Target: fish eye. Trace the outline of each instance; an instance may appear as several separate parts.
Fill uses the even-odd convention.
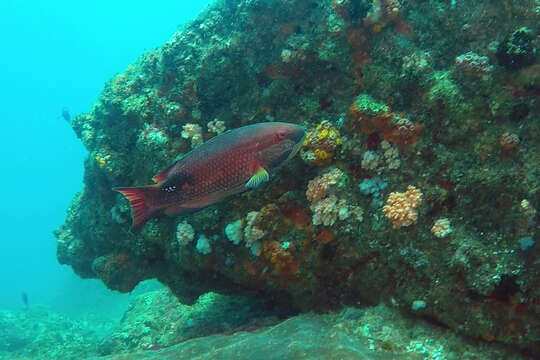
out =
[[[278,140],[281,140],[285,138],[286,136],[286,132],[282,130],[278,132],[277,135]]]

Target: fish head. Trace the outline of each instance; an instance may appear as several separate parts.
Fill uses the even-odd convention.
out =
[[[271,123],[265,123],[264,129],[261,131],[260,136],[264,137],[263,146],[259,151],[257,156],[265,168],[269,170],[276,169],[294,156],[302,146],[306,134],[306,130],[304,126],[288,123],[275,122]]]

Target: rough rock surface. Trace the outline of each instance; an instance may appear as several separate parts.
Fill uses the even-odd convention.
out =
[[[399,309],[382,305],[358,309],[346,308],[332,315],[308,314],[292,317],[280,322],[277,318],[259,316],[270,313],[254,301],[208,294],[191,307],[179,304],[169,292],[160,290],[142,294],[132,301],[121,322],[115,326],[114,322],[93,317],[74,319],[42,308],[32,307],[18,311],[0,311],[0,360],[16,360],[122,359],[297,359],[480,359],[524,360],[525,358],[503,347],[478,341],[465,340],[449,330],[400,314]],[[190,327],[189,319],[195,320]]]
[[[202,296],[191,306],[181,305],[171,292],[165,289],[144,294],[135,299],[123,316],[121,321],[113,332],[99,345],[99,351],[101,355],[123,353],[138,350],[154,350],[171,346],[191,338],[202,337],[217,333],[230,333],[247,328],[256,328],[271,325],[279,322],[276,312],[271,312],[265,308],[263,303],[244,298],[227,297],[213,293],[208,293]]]
[[[76,359],[83,359],[89,356],[98,354],[98,345],[113,329],[115,324],[111,321],[105,321],[99,318],[88,316],[84,318],[76,319],[39,307],[30,307],[30,308],[18,311],[0,311],[0,359],[5,360],[56,359],[61,360]]]
[[[431,326],[422,321],[410,319],[399,314],[399,310],[380,306],[361,309],[347,308],[335,314],[327,315],[306,314],[292,317],[278,324],[265,328],[249,331],[242,331],[229,335],[220,334],[188,340],[165,349],[153,350],[91,359],[123,360],[146,359],[218,359],[275,360],[290,359],[350,360],[403,359],[417,360],[428,359],[495,359],[518,360],[525,359],[500,347],[474,342],[467,342],[450,331]]]
[[[262,297],[299,310],[328,310],[347,304],[388,302],[474,338],[511,345],[530,353],[540,352],[540,278],[537,210],[540,205],[540,100],[540,65],[536,50],[540,21],[537,1],[480,0],[474,1],[323,0],[226,0],[214,5],[160,48],[147,53],[106,85],[91,111],[73,119],[73,128],[91,154],[85,162],[84,190],[74,198],[64,225],[56,231],[59,262],[70,265],[82,277],[100,278],[111,289],[128,292],[144,279],[155,278],[167,285],[183,303],[192,303],[206,291]],[[136,234],[129,232],[130,213],[125,199],[110,188],[149,184],[152,177],[196,144],[195,138],[209,139],[223,129],[269,120],[303,123],[310,132],[302,152],[267,185],[210,207],[188,218],[155,217]],[[519,46],[527,50],[527,61],[514,68],[499,64],[502,50],[520,55]],[[196,243],[202,235],[209,241],[211,252],[198,253]],[[194,239],[187,243],[184,230],[193,228]]]

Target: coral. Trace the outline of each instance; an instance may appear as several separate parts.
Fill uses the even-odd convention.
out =
[[[111,158],[111,155],[109,154],[105,154],[99,153],[93,156],[96,163],[101,169],[105,169],[107,167],[108,163]]]
[[[175,237],[177,242],[182,245],[186,245],[190,243],[194,239],[195,235],[195,231],[193,227],[188,223],[184,220],[183,222],[179,223],[176,227]]]
[[[389,185],[380,177],[376,176],[376,177],[364,179],[359,185],[360,191],[365,195],[369,195],[377,197],[379,196],[381,191],[385,189]]]
[[[329,164],[334,157],[336,149],[341,143],[341,137],[338,129],[328,121],[324,120],[312,132],[308,132],[304,141],[304,148],[301,157],[308,163],[320,166]]]
[[[383,212],[386,217],[391,220],[394,228],[412,225],[417,222],[418,216],[417,209],[422,200],[422,194],[420,190],[410,184],[405,193],[395,192],[390,193],[386,203],[383,207]]]
[[[215,119],[213,120],[208,122],[207,126],[208,132],[219,134],[223,133],[226,129],[226,127],[224,121],[223,121]]]
[[[350,112],[352,113],[354,118],[358,118],[362,115],[372,117],[379,116],[389,112],[390,110],[388,106],[377,101],[367,94],[360,94],[356,98],[351,106]]]
[[[191,145],[193,149],[203,143],[203,139],[202,130],[201,126],[197,124],[190,124],[192,123],[183,125],[183,129],[181,134],[182,138],[186,139],[190,139],[191,137]]]
[[[383,140],[380,145],[384,160],[386,165],[388,169],[393,170],[398,169],[401,163],[399,156],[399,149],[394,145],[385,140]]]
[[[291,281],[290,276],[294,276],[299,273],[298,264],[298,260],[295,259],[290,248],[284,249],[282,244],[276,241],[265,241],[263,247],[262,252],[264,256],[272,265],[272,272],[278,277],[276,280],[281,283],[285,284]]]
[[[498,46],[496,54],[497,59],[501,65],[510,70],[516,70],[525,67],[534,63],[537,51],[535,43],[535,37],[533,31],[529,28],[525,27],[521,27],[505,38]]]
[[[344,174],[339,168],[335,168],[318,177],[314,179],[309,181],[308,186],[306,193],[306,197],[310,203],[315,203],[326,197],[328,190],[331,186],[337,185],[343,178]]]
[[[499,144],[501,147],[503,154],[510,155],[517,149],[520,142],[520,141],[519,137],[515,134],[507,132],[502,134],[499,137]]]
[[[241,219],[240,221],[240,219],[226,225],[225,230],[225,234],[228,240],[230,241],[235,245],[239,245],[242,240],[243,236],[242,227],[243,224]]]
[[[362,169],[367,170],[375,170],[378,168],[380,161],[378,154],[373,151],[366,151],[363,155],[362,159],[361,164]]]
[[[403,61],[401,68],[401,76],[404,77],[411,76],[415,78],[419,78],[431,70],[432,58],[430,53],[423,51],[417,51],[409,55],[404,56]]]
[[[532,218],[535,216],[536,216],[537,211],[536,210],[532,205],[530,201],[526,199],[524,199],[520,201],[520,208],[521,210],[527,217]]]
[[[199,236],[197,240],[196,247],[197,252],[198,252],[204,255],[210,254],[212,252],[212,248],[210,242],[210,240],[205,236],[201,234]]]
[[[459,88],[453,80],[452,80],[450,71],[436,71],[431,77],[432,84],[427,94],[427,105],[434,109],[448,108],[457,110],[462,103],[463,96]]]
[[[338,204],[338,200],[335,195],[331,195],[311,205],[310,209],[312,210],[313,214],[313,225],[321,225],[330,226],[334,224],[338,217],[338,214],[346,204],[344,200],[340,200]]]
[[[346,220],[352,215],[354,215],[354,220],[360,222],[362,221],[363,215],[362,209],[356,206],[348,205],[346,199],[338,199],[335,195],[331,195],[313,204],[309,207],[313,213],[312,221],[314,225],[332,226],[338,220]]]
[[[494,66],[490,65],[489,60],[487,56],[480,56],[474,52],[470,51],[457,57],[456,56],[455,62],[457,69],[463,72],[468,76],[475,77],[481,77],[489,75],[493,70]]]
[[[364,153],[361,164],[362,169],[370,171],[375,171],[379,173],[386,169],[390,170],[394,170],[398,169],[401,163],[399,156],[399,152],[398,147],[394,145],[383,139],[380,144],[380,151],[375,151],[369,150]]]
[[[350,117],[354,128],[359,127],[360,131],[368,135],[375,133],[379,134],[383,139],[401,146],[405,145],[414,144],[417,140],[418,136],[423,129],[422,125],[412,122],[402,115],[390,112],[388,106],[379,103],[369,96],[365,94],[361,94],[354,101],[349,110]]]
[[[346,181],[346,177],[343,171],[338,168],[333,169],[314,179],[309,181],[306,196],[311,205],[310,208],[313,213],[312,219],[313,225],[321,225],[330,226],[334,224],[337,219],[342,220],[348,219],[353,214],[356,221],[362,221],[363,212],[361,208],[347,204],[346,199],[339,199],[333,194],[329,194],[329,190],[336,190],[343,187]]]
[[[257,226],[257,218],[260,212],[255,211],[251,211],[246,215],[244,233],[244,238],[246,246],[251,249],[252,253],[256,256],[260,255],[261,247],[259,240],[265,236],[265,232],[258,227]]]
[[[387,24],[391,22],[395,22],[397,26],[403,25],[402,24],[397,17],[401,9],[401,5],[399,1],[395,0],[373,0],[372,5],[369,11],[364,19],[364,26],[370,28],[375,33],[380,33]]]
[[[159,128],[154,125],[149,124],[145,124],[143,130],[139,136],[139,142],[144,142],[148,144],[150,148],[157,149],[161,148],[168,143],[169,140],[168,137],[163,130]]]
[[[440,218],[435,221],[431,229],[431,233],[437,237],[439,238],[443,238],[447,236],[451,233],[452,233],[452,230],[449,219],[445,218]]]

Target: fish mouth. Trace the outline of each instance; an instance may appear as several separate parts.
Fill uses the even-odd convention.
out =
[[[306,129],[304,126],[298,125],[292,132],[290,137],[297,143],[303,143],[304,140],[306,136]]]
[[[289,155],[287,159],[287,161],[291,159],[291,158],[295,156],[302,146],[307,134],[306,130],[304,126],[298,126],[298,129],[294,131],[294,132],[291,137],[295,142],[295,144]]]

